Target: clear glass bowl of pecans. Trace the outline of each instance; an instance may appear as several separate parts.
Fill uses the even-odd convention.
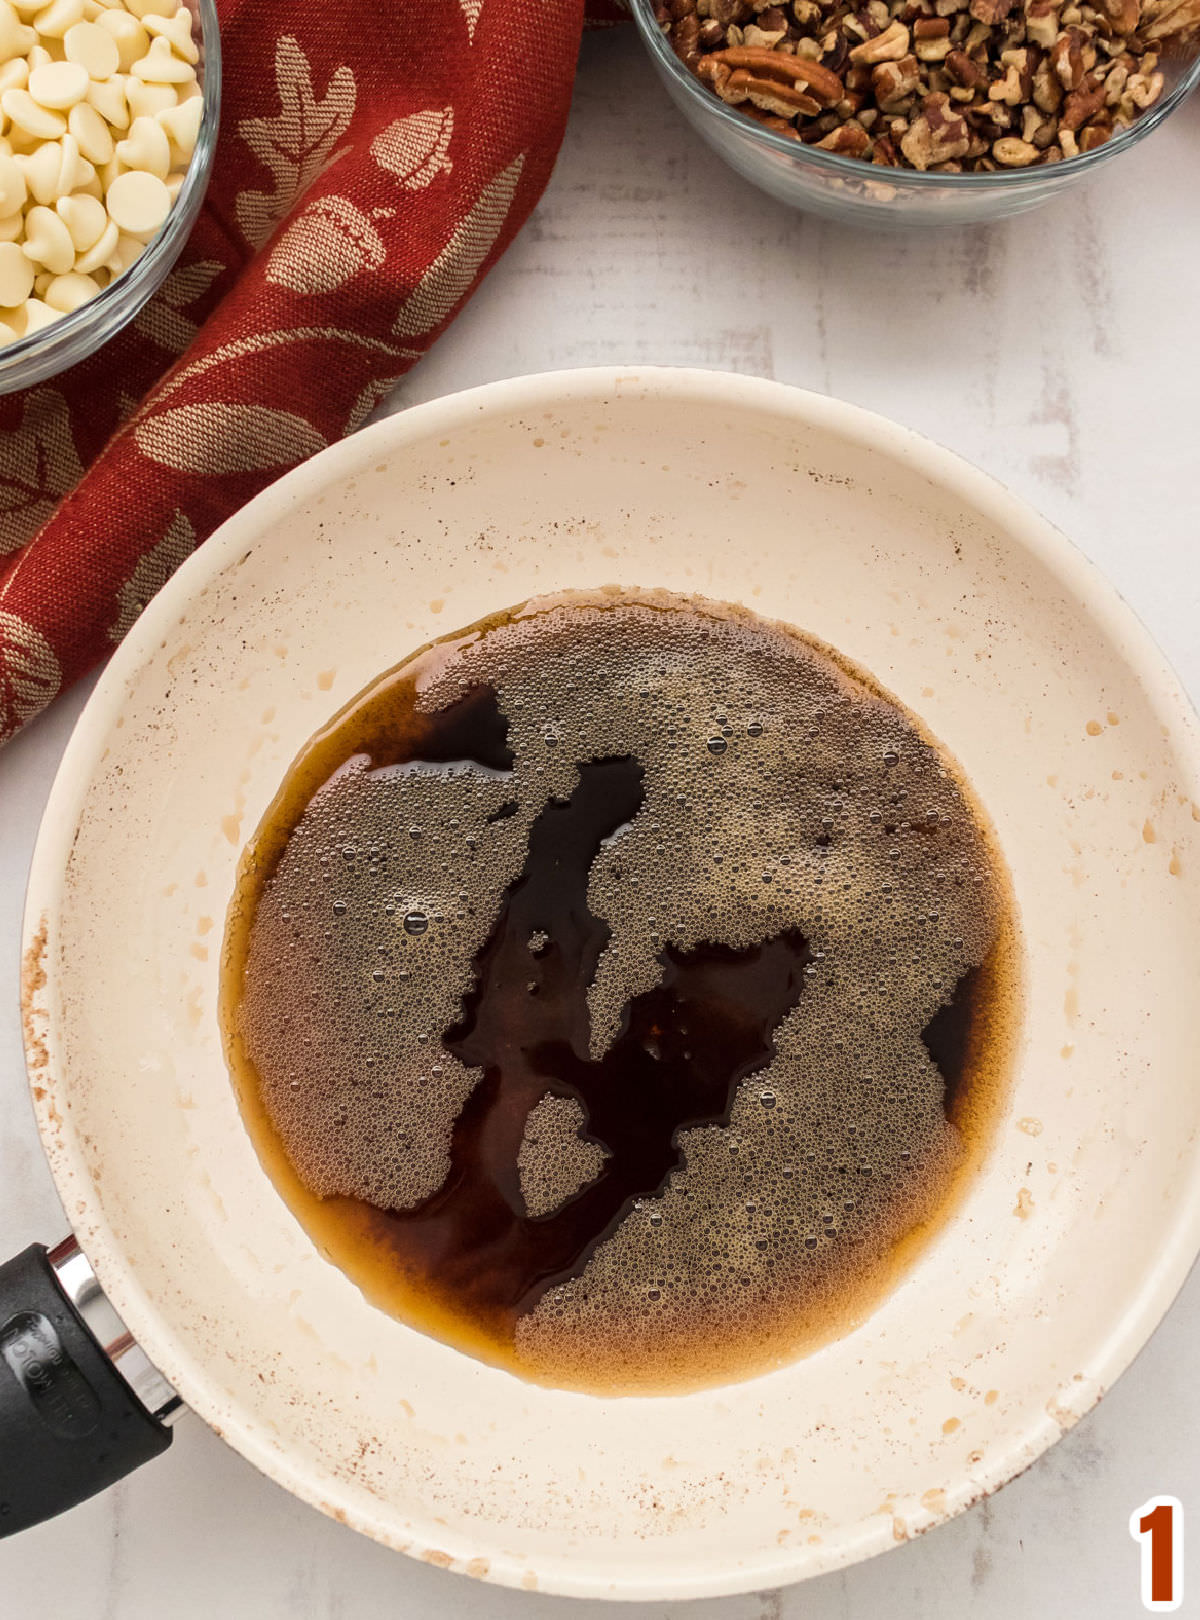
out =
[[[690,0],[629,0],[640,32],[672,99],[698,134],[742,176],[784,203],[862,226],[892,229],[987,222],[1038,206],[1141,140],[1169,116],[1200,82],[1200,0]]]

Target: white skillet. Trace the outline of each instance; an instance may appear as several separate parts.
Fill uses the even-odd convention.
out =
[[[1160,1321],[1200,1246],[1199,1092],[1193,1070],[1200,1033],[1200,756],[1190,706],[1141,627],[1085,559],[1031,511],[947,452],[866,412],[767,382],[700,372],[602,369],[507,381],[407,411],[319,454],[231,519],[154,599],[104,674],[67,750],[37,844],[25,925],[30,1069],[40,1128],[72,1224],[108,1296],[151,1360],[202,1418],[270,1476],[330,1515],[415,1556],[507,1584],[580,1595],[664,1599],[776,1586],[877,1553],[961,1510],[1020,1471],[1101,1397]],[[860,1330],[783,1370],[743,1383],[670,1399],[603,1399],[527,1386],[377,1312],[314,1248],[256,1161],[227,1077],[216,1020],[219,944],[239,853],[301,744],[349,696],[420,643],[536,593],[610,582],[702,592],[796,623],[857,659],[919,714],[959,759],[995,822],[1014,880],[1026,946],[1027,1013],[1010,1106],[985,1169],[943,1235]]]

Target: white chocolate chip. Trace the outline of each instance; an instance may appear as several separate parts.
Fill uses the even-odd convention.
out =
[[[203,117],[203,100],[197,97],[157,113],[157,120],[169,138],[176,166],[183,166],[189,160],[197,141]]]
[[[6,60],[17,57],[23,57],[36,42],[36,34],[34,30],[21,22],[13,6],[6,1],[0,8],[0,57]]]
[[[69,130],[61,139],[62,163],[58,179],[58,195],[67,195],[88,184],[96,175],[96,168],[82,153],[76,138]]]
[[[24,215],[18,211],[10,215],[0,218],[0,242],[18,242],[24,233]]]
[[[21,163],[10,154],[0,155],[0,216],[8,216],[23,208],[27,194],[26,180]]]
[[[65,133],[67,126],[66,117],[61,113],[41,106],[25,89],[8,89],[0,97],[0,107],[16,129],[38,139],[54,139]]]
[[[94,298],[101,290],[99,284],[91,277],[85,274],[72,271],[52,279],[43,296],[47,304],[63,313],[68,313]]]
[[[180,6],[173,16],[166,17],[151,15],[145,17],[143,25],[151,37],[165,37],[169,42],[175,54],[188,64],[196,64],[199,59],[199,51],[194,38],[192,17],[186,6]]]
[[[18,13],[27,18],[44,8],[45,0],[10,0],[13,7]]]
[[[116,275],[123,273],[138,259],[145,250],[146,244],[134,237],[120,233],[107,262],[107,267]]]
[[[131,74],[126,77],[125,89],[130,111],[133,116],[152,116],[177,104],[178,99],[175,86],[170,84],[145,82]]]
[[[89,76],[84,66],[67,61],[50,63],[34,69],[30,74],[28,92],[42,107],[62,111],[68,110],[83,99],[89,87]]]
[[[32,46],[26,57],[26,62],[30,73],[39,66],[48,65],[53,62],[54,58],[44,43],[40,42]]]
[[[26,213],[26,235],[21,249],[30,260],[57,275],[72,269],[75,264],[76,252],[66,225],[55,211],[43,205],[35,205]]]
[[[74,137],[82,154],[93,164],[106,164],[114,154],[115,146],[110,126],[90,103],[81,103],[72,108],[68,116],[68,132]]]
[[[37,204],[52,204],[60,193],[57,182],[62,166],[62,150],[58,142],[44,142],[34,153],[18,156],[13,159],[23,174],[28,191]]]
[[[53,309],[38,298],[28,298],[23,306],[25,319],[22,334],[26,336],[51,324],[58,319],[60,312]]]
[[[97,25],[109,32],[118,47],[120,71],[127,72],[134,61],[145,55],[149,44],[149,36],[140,22],[125,10],[107,10],[96,19]]]
[[[137,17],[144,18],[151,15],[164,16],[171,16],[176,9],[177,0],[125,0],[129,10]]]
[[[189,64],[181,60],[173,51],[169,39],[160,37],[152,40],[145,56],[133,63],[130,71],[138,78],[149,83],[174,84],[187,82],[194,76]]]
[[[43,271],[35,275],[32,290],[33,295],[42,298],[54,278],[48,271]]]
[[[130,113],[126,96],[126,82],[123,75],[115,75],[104,81],[95,81],[89,86],[86,101],[113,130],[126,130],[130,122]]]
[[[15,306],[22,304],[34,288],[35,273],[33,265],[16,242],[1,242],[0,247],[0,305]]]
[[[122,232],[143,240],[147,239],[161,227],[170,209],[171,197],[161,178],[142,171],[131,171],[117,177],[108,187],[105,200],[109,216]]]
[[[56,211],[67,227],[77,253],[84,253],[95,245],[102,235],[108,223],[107,212],[101,200],[86,194],[78,193],[59,198],[55,205]]]
[[[164,181],[171,169],[170,145],[167,133],[157,119],[147,116],[141,116],[134,119],[127,137],[116,144],[115,155],[127,169],[144,171]]]
[[[91,248],[79,253],[75,261],[74,268],[79,273],[92,274],[109,265],[119,244],[120,234],[116,225],[106,215],[104,228],[101,235]]]
[[[33,25],[41,36],[61,39],[70,27],[82,20],[84,12],[84,0],[51,0],[50,4],[33,16]]]
[[[7,90],[27,88],[29,73],[28,63],[23,57],[6,62],[0,68],[0,98]]]
[[[104,80],[119,70],[119,54],[116,42],[111,34],[95,22],[81,21],[70,28],[64,37],[65,59],[82,67],[91,79]]]

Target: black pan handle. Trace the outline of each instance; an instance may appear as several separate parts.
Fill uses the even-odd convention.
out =
[[[0,1267],[0,1537],[7,1536],[75,1506],[167,1449],[173,1437],[168,1422],[182,1408],[178,1397],[137,1346],[103,1294],[83,1253],[71,1238],[51,1252],[36,1243]]]

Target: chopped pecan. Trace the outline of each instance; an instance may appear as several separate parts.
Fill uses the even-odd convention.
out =
[[[877,103],[883,110],[913,93],[920,84],[920,64],[915,56],[909,55],[898,61],[878,64],[872,71],[872,85]]]
[[[1006,69],[1005,76],[990,86],[987,93],[990,101],[1003,103],[1008,106],[1018,106],[1023,99],[1020,72],[1016,67],[1011,66]]]
[[[731,24],[740,26],[750,21],[753,15],[752,7],[744,0],[709,0],[709,16],[727,29]]]
[[[697,65],[700,55],[698,40],[700,25],[698,17],[693,13],[683,17],[674,24],[672,32],[672,45],[677,56],[687,65],[693,67]]]
[[[1064,98],[1064,90],[1053,68],[1049,57],[1039,65],[1034,75],[1032,97],[1034,104],[1039,110],[1048,115],[1054,114],[1060,107]]]
[[[1150,75],[1140,74],[1131,77],[1128,84],[1128,95],[1134,106],[1140,110],[1146,110],[1160,96],[1165,81],[1162,73],[1157,71]]]
[[[970,15],[978,21],[990,27],[995,26],[1005,20],[1012,10],[1016,0],[970,0],[968,8]]]
[[[910,32],[906,25],[894,20],[882,33],[852,49],[850,53],[850,60],[858,64],[873,65],[886,61],[897,61],[909,54]]]
[[[1106,143],[1113,133],[1111,125],[1099,121],[1090,124],[1079,133],[1078,144],[1080,152],[1086,153]]]
[[[1085,71],[1082,49],[1082,36],[1077,28],[1069,28],[1059,38],[1051,50],[1049,59],[1053,70],[1064,91],[1070,92],[1078,89],[1083,82]]]
[[[945,62],[945,70],[957,84],[972,91],[986,85],[986,73],[962,50],[956,50],[949,53]]]
[[[819,148],[851,157],[860,158],[866,154],[871,144],[870,138],[864,129],[851,123],[846,123],[833,130],[816,143]]]
[[[1025,8],[1026,37],[1046,49],[1051,48],[1057,39],[1059,31],[1059,21],[1058,10],[1052,0],[1027,0]]]
[[[1090,79],[1085,81],[1081,88],[1072,92],[1066,97],[1060,120],[1060,130],[1077,132],[1100,112],[1104,105],[1103,86]]]
[[[992,155],[999,164],[1007,168],[1025,167],[1037,161],[1040,156],[1039,150],[1031,143],[1014,136],[1006,136],[995,141],[992,148]]]
[[[945,94],[927,96],[919,114],[901,141],[901,151],[914,167],[921,170],[964,156],[970,143],[967,125]]]

